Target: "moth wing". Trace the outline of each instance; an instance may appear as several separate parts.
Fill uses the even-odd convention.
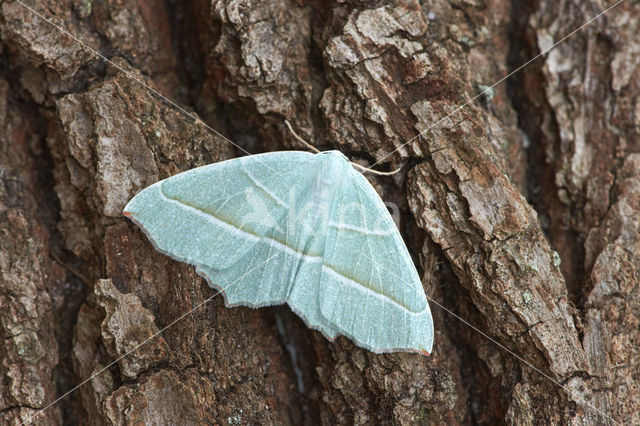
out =
[[[370,183],[358,171],[350,170],[349,178],[345,180],[331,213],[320,281],[320,310],[322,315],[342,334],[352,339],[362,346],[374,352],[412,351],[430,353],[433,342],[433,323],[426,296],[419,277],[408,251],[388,210]]]
[[[137,194],[125,207],[124,214],[141,227],[158,250],[176,259],[209,270],[222,270],[228,268],[240,259],[266,235],[281,237],[285,231],[283,226],[288,210],[289,189],[306,179],[306,172],[313,162],[313,155],[305,152],[285,151],[248,156],[229,160],[193,169],[158,182]]]

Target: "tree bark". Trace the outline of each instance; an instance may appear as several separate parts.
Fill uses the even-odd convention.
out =
[[[572,0],[339,1],[265,0],[210,1],[54,0],[27,4],[111,60],[111,65],[14,0],[0,2],[0,308],[0,413],[3,424],[203,424],[429,424],[640,423],[640,54],[640,5],[627,1],[471,103],[467,101],[614,3]],[[286,307],[227,309],[220,295],[183,318],[184,314],[215,294],[191,267],[162,255],[121,212],[127,201],[145,186],[191,168],[249,153],[303,148],[285,127],[284,119],[319,149],[339,149],[354,161],[400,172],[391,177],[367,176],[385,201],[398,205],[399,227],[421,274],[434,316],[436,333],[433,354],[373,354],[341,336],[333,343],[309,328]],[[234,143],[209,130],[188,114],[199,117]],[[134,352],[128,351],[170,326]],[[79,384],[78,388],[49,407],[52,402]]]

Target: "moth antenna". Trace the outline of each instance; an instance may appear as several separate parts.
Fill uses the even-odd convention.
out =
[[[369,168],[362,166],[354,162],[350,162],[353,166],[363,171],[364,172],[368,172],[372,173],[376,175],[384,176],[388,176],[393,175],[397,173],[401,170],[401,167],[395,170],[389,172],[385,172],[379,171]]]
[[[401,167],[393,171],[389,172],[383,172],[379,171],[369,168],[365,167],[353,162],[350,162],[353,166],[365,172],[369,172],[377,175],[384,176],[388,176],[393,175],[397,173],[401,170]],[[284,121],[292,135],[299,141],[305,145],[308,148],[312,150],[317,153],[322,152],[298,135],[293,129],[289,121],[285,119]]]
[[[316,152],[316,153],[320,153],[321,151],[311,144],[298,135],[293,129],[289,121],[285,119],[284,121],[287,126],[289,130],[296,139],[302,143],[308,148]]]

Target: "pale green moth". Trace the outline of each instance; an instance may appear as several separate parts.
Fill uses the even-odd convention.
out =
[[[368,181],[337,150],[314,154],[298,151],[286,151],[247,156],[196,168],[155,183],[137,194],[125,207],[124,214],[142,228],[158,250],[178,260],[195,265],[197,272],[223,293],[227,306],[243,305],[257,307],[287,303],[309,326],[318,330],[332,340],[339,334],[347,336],[360,346],[377,353],[403,351],[430,353],[433,341],[433,323],[426,297],[417,272],[406,247],[386,207]]]

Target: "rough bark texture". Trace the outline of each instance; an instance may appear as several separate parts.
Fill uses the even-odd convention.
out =
[[[605,415],[625,424],[640,423],[640,44],[640,5],[629,1],[460,111],[457,107],[594,16],[613,2],[570,0],[349,1],[259,0],[214,1],[56,0],[34,3],[37,10],[107,56],[127,74],[106,63],[14,0],[0,2],[0,298],[0,415],[3,423],[76,424],[325,424],[608,423]],[[435,319],[436,337],[433,356],[369,353],[342,337],[333,343],[307,328],[288,308],[227,309],[217,296],[131,354],[124,355],[215,293],[191,268],[156,252],[140,231],[120,214],[124,205],[140,188],[190,168],[248,153],[301,147],[284,126],[285,119],[319,149],[339,149],[355,161],[403,170],[392,177],[370,177],[383,198],[399,206],[401,231],[423,276]],[[235,141],[236,148],[140,85],[133,77],[148,84]],[[37,411],[116,360],[112,366],[45,411]]]

